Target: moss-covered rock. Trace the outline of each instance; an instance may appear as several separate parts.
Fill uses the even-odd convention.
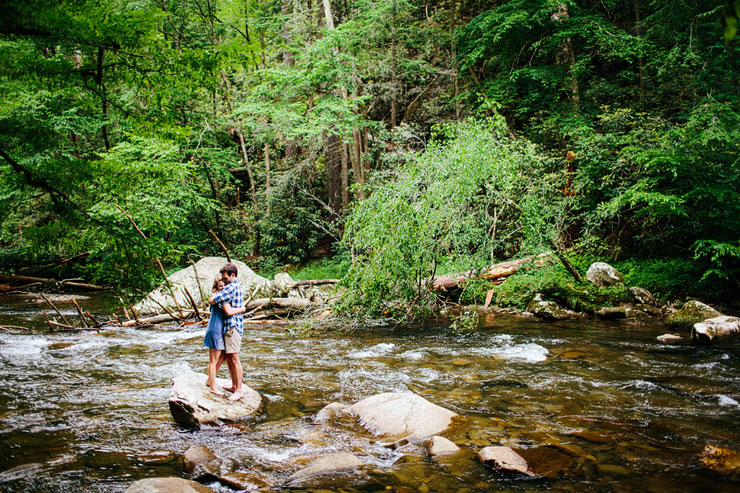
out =
[[[714,318],[722,314],[710,306],[695,300],[689,300],[682,308],[666,317],[665,322],[672,327],[690,330],[694,324],[701,322],[707,319]]]

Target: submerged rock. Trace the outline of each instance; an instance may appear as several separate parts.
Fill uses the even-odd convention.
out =
[[[657,342],[668,343],[676,343],[681,341],[684,339],[679,335],[667,333],[656,337]]]
[[[413,393],[383,393],[365,399],[347,408],[346,412],[357,417],[362,425],[372,433],[379,436],[399,438],[418,439],[441,433],[449,427],[457,414],[444,408],[440,407]]]
[[[595,285],[600,287],[607,286],[612,286],[624,283],[624,276],[612,266],[603,262],[594,262],[589,268],[586,276],[588,281]]]
[[[433,436],[425,441],[423,445],[428,455],[433,457],[442,455],[455,454],[459,452],[460,448],[454,443],[446,438],[439,436]]]
[[[345,452],[340,452],[327,455],[314,460],[306,467],[294,473],[287,479],[290,484],[302,482],[308,478],[317,476],[350,471],[362,466],[362,461],[353,454]]]
[[[237,490],[253,490],[263,488],[269,488],[274,485],[264,476],[255,472],[250,473],[240,472],[232,472],[218,478],[220,483],[230,488]]]
[[[179,376],[173,379],[173,386],[169,401],[170,410],[175,421],[183,426],[191,428],[199,428],[204,424],[220,424],[224,422],[235,422],[252,416],[261,408],[262,398],[259,393],[244,385],[244,395],[242,399],[236,402],[228,401],[227,398],[210,393],[205,383],[207,379],[207,375],[193,373]],[[232,384],[229,380],[217,379],[218,385],[222,387]]]
[[[693,325],[691,334],[692,342],[702,345],[709,345],[734,339],[740,337],[740,318],[727,316],[718,316]]]
[[[202,446],[192,446],[187,449],[184,455],[184,461],[183,468],[185,473],[194,479],[198,479],[210,476],[218,476],[220,472],[221,461],[206,447]]]
[[[516,472],[530,476],[535,475],[529,471],[529,467],[525,459],[509,447],[501,446],[486,447],[479,451],[478,457],[482,463],[493,466],[497,471],[506,472]]]
[[[698,458],[699,463],[704,467],[715,472],[726,475],[736,476],[740,476],[740,452],[730,449],[707,445]]]
[[[151,478],[139,480],[128,487],[124,493],[212,493],[212,490],[194,481],[173,477],[167,477],[163,478]]]
[[[695,324],[721,315],[722,314],[710,306],[695,300],[690,300],[684,304],[682,308],[667,316],[665,320],[666,324],[678,328],[690,329]]]
[[[564,473],[572,472],[572,468],[575,462],[572,456],[559,448],[554,446],[539,446],[541,447],[525,448],[516,451],[520,456],[524,458],[529,467],[529,471],[538,477],[553,478],[557,477]]]
[[[330,421],[343,413],[350,405],[334,402],[327,405],[323,408],[315,415],[314,420],[317,422],[321,423]]]

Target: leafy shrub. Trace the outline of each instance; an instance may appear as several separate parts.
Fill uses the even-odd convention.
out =
[[[423,311],[436,301],[428,283],[442,261],[468,269],[479,269],[503,258],[544,249],[558,224],[561,209],[558,201],[557,178],[548,172],[547,162],[531,144],[510,138],[502,118],[498,117],[483,121],[471,120],[458,124],[441,125],[426,151],[402,168],[397,179],[375,190],[371,197],[354,208],[347,220],[343,243],[352,260],[346,280],[357,303],[367,309],[369,314],[381,314],[404,301]]]

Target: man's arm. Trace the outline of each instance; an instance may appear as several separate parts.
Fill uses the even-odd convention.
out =
[[[211,295],[209,299],[210,304],[230,302],[234,297],[236,287],[232,284],[229,284],[220,291]]]

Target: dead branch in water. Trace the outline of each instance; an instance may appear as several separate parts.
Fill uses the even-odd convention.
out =
[[[39,293],[39,294],[56,312],[66,324],[70,325],[69,321],[68,321],[57,307],[51,302],[49,298],[46,297],[43,293]]]

